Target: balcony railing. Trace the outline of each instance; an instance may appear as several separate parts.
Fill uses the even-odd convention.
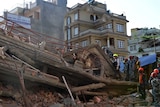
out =
[[[113,29],[109,29],[97,30],[93,29],[89,29],[85,31],[84,31],[79,34],[80,36],[85,35],[90,33],[97,34],[103,34],[107,33],[111,32],[109,33],[113,32]]]

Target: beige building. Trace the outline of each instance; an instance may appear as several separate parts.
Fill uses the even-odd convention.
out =
[[[70,49],[75,49],[93,44],[99,44],[106,52],[110,51],[113,53],[118,53],[121,58],[128,56],[128,44],[127,27],[126,23],[127,25],[128,20],[126,20],[126,16],[122,14],[120,15],[112,13],[108,10],[106,8],[106,4],[103,4],[95,1],[89,2],[91,3],[86,2],[85,4],[78,4],[69,9],[65,17],[64,22],[64,31],[65,39],[69,50]]]

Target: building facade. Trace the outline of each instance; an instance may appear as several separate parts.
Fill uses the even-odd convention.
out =
[[[75,49],[93,44],[97,44],[101,47],[107,52],[109,51],[113,53],[116,53],[123,58],[127,56],[128,56],[128,43],[127,28],[127,24],[128,20],[126,20],[126,16],[122,14],[120,15],[113,13],[106,9],[106,4],[103,4],[99,2],[92,0],[91,2],[87,2],[83,4],[78,4],[70,8],[65,17],[64,22],[64,29],[65,39],[69,50],[70,48]]]
[[[148,29],[150,28],[133,28],[135,29],[131,29],[131,36],[128,42],[128,49],[130,53],[131,57],[132,55],[140,57],[154,54],[158,54],[156,55],[160,54],[160,29],[152,28]]]
[[[10,11],[9,13],[14,14],[20,16],[24,16],[28,18],[30,18],[31,29],[38,32],[38,33],[42,33],[42,34],[54,37],[61,40],[64,40],[64,34],[63,30],[64,22],[64,17],[67,11],[67,6],[66,8],[67,2],[67,0],[50,0],[46,1],[42,0],[35,0],[35,2],[31,2],[27,4],[26,5],[24,8],[20,7],[17,7]]]

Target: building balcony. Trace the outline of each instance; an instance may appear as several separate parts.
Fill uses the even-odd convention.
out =
[[[79,36],[81,36],[89,34],[98,34],[99,35],[107,33],[112,33],[113,31],[113,29],[109,29],[97,30],[93,29],[89,29],[85,31],[84,31],[79,34]]]
[[[70,26],[71,27],[78,24],[81,25],[83,25],[90,28],[93,27],[100,25],[103,25],[104,23],[103,19],[99,19],[94,21],[92,20],[83,20],[77,19],[79,20],[76,20],[68,25],[63,26],[66,28],[68,27],[66,26]]]

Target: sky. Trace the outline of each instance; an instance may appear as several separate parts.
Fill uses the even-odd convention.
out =
[[[127,24],[127,33],[130,37],[131,33],[131,29],[134,28],[155,28],[160,29],[160,12],[158,12],[160,9],[160,5],[159,7],[160,1],[160,0],[94,0],[103,3],[105,3],[107,6],[107,10],[110,10],[112,13],[121,14],[123,13],[126,17],[126,18],[129,22]],[[35,1],[33,0],[4,0],[4,1],[0,3],[0,15],[4,14],[3,13],[3,11],[7,10],[9,11],[14,8],[18,6],[24,6],[25,3],[29,3],[31,1]],[[71,7],[77,4],[77,3],[81,3],[82,4],[88,1],[89,0],[68,0],[67,3],[67,7]]]

